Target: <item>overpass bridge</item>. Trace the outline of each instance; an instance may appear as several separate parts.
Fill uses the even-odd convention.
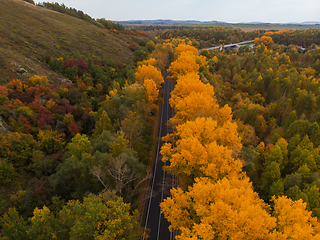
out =
[[[244,45],[250,44],[251,42],[252,46],[254,44],[254,40],[248,40],[250,41],[245,41],[237,43],[229,44],[223,46],[219,46],[208,48],[205,49],[208,50],[213,50],[217,49],[224,50],[230,50],[234,49],[239,48]]]

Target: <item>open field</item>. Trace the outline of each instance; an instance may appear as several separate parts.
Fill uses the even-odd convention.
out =
[[[320,29],[320,25],[300,25],[282,24],[233,24],[235,28],[239,28],[244,31],[249,32],[247,31],[262,30],[300,30],[312,28],[315,29]]]
[[[265,30],[296,30],[313,28],[316,29],[320,29],[320,25],[306,25],[282,24],[244,24],[220,23],[217,23],[213,24],[202,24],[190,25],[186,25],[184,26],[197,27],[211,27],[232,28],[238,28],[244,31]]]

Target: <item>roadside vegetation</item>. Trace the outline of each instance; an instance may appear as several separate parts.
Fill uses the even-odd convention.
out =
[[[163,145],[161,152],[164,162],[171,162],[165,169],[179,177],[180,186],[171,190],[172,196],[165,199],[161,206],[164,215],[171,224],[169,229],[178,231],[177,239],[292,239],[300,238],[315,239],[320,237],[319,226],[320,187],[319,182],[319,122],[317,118],[319,109],[319,61],[320,47],[312,45],[305,51],[295,45],[286,46],[274,44],[271,36],[286,32],[270,33],[256,39],[254,50],[243,47],[238,51],[202,51],[200,56],[197,50],[190,45],[180,44],[175,49],[175,60],[168,70],[176,84],[169,101],[176,114],[170,121],[175,127],[175,132],[163,138],[167,143]]]

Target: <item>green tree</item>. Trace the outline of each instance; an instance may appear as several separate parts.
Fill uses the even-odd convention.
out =
[[[286,196],[294,201],[295,201],[301,198],[302,194],[302,192],[299,187],[300,186],[295,185],[293,186],[288,189],[287,188],[286,195]]]
[[[313,144],[309,139],[307,135],[306,135],[293,151],[292,149],[291,155],[289,159],[293,171],[297,171],[301,166],[305,165],[309,168],[311,172],[315,172],[318,168],[319,156],[319,150],[313,148]]]
[[[127,117],[122,121],[121,122],[121,129],[124,133],[125,136],[128,141],[129,148],[132,148],[136,143],[141,141],[142,137],[142,132],[144,128],[144,126],[141,117],[135,112],[130,111]]]
[[[128,146],[128,142],[126,138],[125,137],[124,133],[121,131],[119,131],[114,141],[110,144],[111,152],[112,156],[115,157],[119,156]]]
[[[8,162],[13,163],[14,167],[21,168],[27,166],[31,163],[32,156],[34,151],[39,149],[39,143],[34,139],[32,135],[14,132],[8,133],[0,135],[0,158],[7,159]]]
[[[45,240],[55,239],[57,236],[56,221],[55,217],[46,206],[42,206],[44,207],[41,209],[35,208],[33,212],[33,216],[30,220],[31,224],[29,229],[27,233],[29,238],[34,239],[47,239]]]
[[[93,155],[95,164],[90,171],[103,186],[108,190],[113,190],[121,196],[130,202],[130,198],[136,193],[137,188],[145,179],[145,166],[138,161],[137,155],[135,151],[131,149],[125,148],[120,154],[115,157],[109,154],[107,155],[101,155],[101,153],[97,152]]]
[[[282,179],[280,179],[275,182],[273,182],[269,189],[269,196],[271,197],[276,196],[274,197],[279,197],[284,195],[284,184]]]
[[[40,147],[42,151],[48,155],[50,155],[58,152],[62,150],[65,144],[64,139],[64,134],[62,133],[60,133],[56,130],[48,130],[42,131],[40,130],[38,134],[38,138],[40,143]]]
[[[268,153],[266,153],[265,160],[265,166],[269,165],[273,162],[278,163],[282,170],[285,166],[283,156],[281,149],[278,145],[274,145],[276,146],[272,147]]]
[[[95,161],[96,159],[91,154],[85,153],[80,158],[73,156],[67,158],[63,160],[63,162],[58,165],[56,172],[49,177],[50,182],[56,193],[66,199],[77,198],[82,198],[86,192],[90,192],[97,193],[103,189],[101,185],[97,182],[93,176],[90,171],[92,167],[96,164]],[[109,156],[108,154],[103,154],[100,158],[105,158]]]
[[[286,137],[289,139],[293,137],[294,135],[299,134],[300,136],[304,136],[304,135],[308,134],[309,126],[310,125],[308,120],[297,120],[290,124],[290,125],[286,132]]]
[[[122,198],[118,197],[112,192],[103,191],[98,195],[90,194],[84,198],[82,203],[78,200],[69,200],[58,213],[54,214],[45,206],[41,209],[36,208],[33,213],[33,216],[26,221],[21,217],[15,209],[11,209],[1,218],[3,239],[13,240],[20,239],[70,239],[74,240],[79,239],[94,239],[98,240],[107,239],[113,240],[122,239],[136,239],[136,237],[141,235],[139,224],[139,215],[137,210],[131,211],[130,204],[123,202]]]
[[[16,210],[15,208],[10,208],[7,213],[5,213],[1,219],[2,231],[2,235],[5,239],[12,240],[18,239],[25,240],[29,239],[27,235],[27,231],[28,227],[27,228],[27,223],[19,214]]]
[[[286,176],[285,181],[285,185],[287,189],[290,189],[292,187],[297,186],[299,189],[302,188],[302,178],[301,174],[297,173],[293,173],[291,174]]]
[[[152,42],[151,40],[147,42],[146,46],[145,46],[148,51],[151,52],[155,49],[155,45],[153,41]]]
[[[95,125],[95,127],[93,131],[93,137],[95,138],[99,137],[99,136],[104,130],[107,131],[113,131],[113,127],[110,118],[108,116],[107,112],[104,110],[103,110],[100,117],[99,118]]]
[[[78,158],[79,159],[81,159],[81,156],[86,153],[90,154],[92,150],[91,142],[90,141],[86,135],[82,135],[78,133],[72,138],[72,142],[67,145],[67,149],[68,149],[71,156],[74,156]]]
[[[68,202],[59,213],[59,219],[64,225],[66,231],[69,232],[70,239],[91,239],[93,238],[98,240],[107,239],[113,240],[120,239],[135,239],[139,234],[139,225],[138,221],[139,217],[137,210],[131,214],[130,204],[124,203],[121,197],[116,197],[115,193],[105,191],[97,195],[89,194],[88,197],[85,197],[82,203],[73,200]]]
[[[2,185],[8,183],[12,180],[13,180],[14,174],[14,168],[12,163],[10,163],[5,159],[0,158],[0,185]]]
[[[260,192],[264,199],[267,200],[271,199],[272,196],[276,194],[278,196],[283,194],[283,183],[282,186],[282,193],[281,190],[281,183],[278,181],[281,179],[280,164],[276,162],[272,161],[269,165],[267,165],[265,170],[263,172],[261,178],[261,182],[259,186],[260,188]]]
[[[307,202],[307,209],[310,211],[312,211],[312,216],[317,217],[319,220],[320,216],[320,193],[319,189],[316,184],[313,185],[304,190],[304,192],[307,196],[308,201]]]
[[[98,137],[92,140],[92,145],[93,149],[92,152],[94,152],[98,151],[102,153],[110,153],[112,144],[115,140],[116,139],[110,131],[104,130]]]

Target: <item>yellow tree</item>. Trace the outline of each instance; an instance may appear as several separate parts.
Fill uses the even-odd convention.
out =
[[[170,161],[170,166],[166,167],[167,170],[181,176],[210,176],[215,179],[219,179],[233,172],[237,173],[241,171],[242,163],[238,160],[233,158],[239,151],[241,147],[240,139],[237,134],[237,127],[235,123],[228,121],[220,125],[216,121],[211,118],[198,118],[193,121],[188,121],[185,123],[177,126],[175,133],[165,138],[172,143],[165,143],[161,149],[161,153],[163,157],[163,161]]]
[[[199,117],[211,117],[218,121],[218,123],[232,120],[231,109],[227,106],[222,107],[224,108],[219,109],[219,107],[214,96],[214,91],[213,87],[209,84],[203,84],[200,80],[198,74],[194,73],[189,73],[179,77],[175,87],[171,94],[169,102],[171,106],[175,111],[175,115],[170,121],[174,124],[180,124],[185,122],[189,120],[193,120]]]
[[[262,36],[261,39],[257,38],[255,38],[254,43],[257,45],[262,44],[262,43],[266,46],[270,46],[273,42],[273,41],[272,37],[268,36],[264,35],[266,36]]]
[[[273,39],[269,36],[262,36],[261,39],[261,43],[262,43],[267,46],[269,46],[273,43]]]
[[[306,204],[301,199],[295,202],[285,197],[274,199],[274,211],[271,217],[269,213],[269,206],[260,199],[257,193],[253,191],[252,185],[244,174],[232,174],[217,181],[215,181],[210,177],[196,178],[194,184],[185,191],[180,188],[170,190],[172,197],[165,199],[161,205],[162,211],[169,222],[171,223],[170,230],[179,230],[180,235],[175,238],[179,240],[228,239],[265,239],[270,240],[301,239],[305,240],[314,239],[320,239],[320,225],[316,218],[311,217],[311,212],[306,210]]]
[[[178,80],[176,79],[181,75],[185,75],[188,73],[192,72],[196,72],[197,73],[199,69],[199,66],[196,61],[195,55],[190,51],[185,51],[187,52],[181,52],[176,61],[173,62],[169,68],[167,72],[171,74],[170,78],[174,80]]]
[[[255,45],[259,45],[261,42],[259,38],[255,38],[254,41]]]
[[[253,189],[248,177],[241,172],[242,162],[236,158],[241,146],[240,139],[237,133],[237,125],[232,120],[231,109],[227,106],[219,109],[213,94],[213,88],[209,85],[205,85],[200,82],[198,75],[199,66],[195,60],[197,56],[194,52],[179,50],[177,59],[168,70],[172,75],[172,79],[178,80],[169,102],[175,111],[176,115],[172,122],[176,124],[176,131],[164,138],[168,142],[163,145],[161,152],[164,161],[171,162],[165,169],[186,179],[192,179],[190,186],[185,190],[179,188],[171,190],[171,195],[161,203],[161,208],[167,220],[171,223],[170,230],[179,230],[178,240],[229,239],[319,239],[319,224],[316,219],[311,217],[311,213],[305,210],[306,205],[302,201],[294,202],[282,197],[274,201],[274,216],[269,215],[269,208]],[[285,143],[280,142],[279,149],[285,148]]]
[[[191,94],[182,100],[177,103],[175,108],[174,108],[176,112],[175,116],[170,121],[174,124],[179,124],[196,119],[198,117],[213,117],[217,112],[217,105],[208,98],[205,94],[197,92],[191,92]]]
[[[144,80],[148,79],[152,79],[156,84],[159,89],[160,85],[164,82],[164,80],[161,74],[161,71],[160,71],[155,67],[150,64],[148,65],[144,65],[138,66],[137,72],[135,73],[135,77],[139,84],[143,84]]]
[[[160,205],[165,216],[171,224],[170,230],[179,230],[181,234],[175,238],[179,240],[216,239],[246,239],[268,239],[269,231],[276,227],[276,219],[271,217],[266,210],[267,206],[258,196],[258,194],[253,191],[252,186],[247,177],[240,175],[222,179],[216,182],[209,178],[197,178],[194,185],[184,192],[180,188],[171,190],[172,198],[168,198]]]
[[[156,102],[158,99],[159,94],[159,90],[158,90],[155,82],[151,79],[145,79],[143,85],[146,91],[147,95],[147,97],[148,101],[152,102]]]
[[[205,56],[199,56],[198,51],[196,48],[190,45],[184,44],[180,44],[175,48],[175,53],[176,61],[172,63],[169,69],[167,71],[173,75],[170,77],[176,81],[179,75],[184,75],[189,72],[208,72],[208,63]]]
[[[306,210],[306,204],[300,198],[298,201],[294,201],[284,196],[277,199],[273,198],[274,204],[274,210],[273,214],[277,221],[277,226],[274,231],[271,235],[270,239],[295,239],[299,240],[320,239],[320,225],[316,218],[310,216],[313,213]]]
[[[194,47],[190,45],[184,44],[179,44],[175,49],[175,56],[179,56],[182,52],[187,52],[191,53],[191,55],[197,56],[198,54],[198,50]]]
[[[169,100],[171,107],[175,108],[176,103],[182,100],[186,97],[192,92],[197,92],[202,93],[206,95],[213,101],[215,101],[214,96],[214,91],[212,86],[208,84],[203,84],[200,80],[200,78],[197,72],[191,72],[184,75],[179,76],[176,83],[174,90],[171,93],[171,97]]]
[[[166,67],[167,66],[168,66],[173,59],[173,51],[171,43],[165,43],[161,44],[157,44],[155,47],[155,49],[150,55],[150,57],[156,59],[157,61],[156,66],[164,72]]]
[[[148,113],[147,121],[151,121],[151,123],[153,118],[152,114],[158,110],[158,105],[157,105],[159,98],[159,90],[156,85],[154,81],[150,79],[145,79],[144,82],[143,86],[144,86],[146,93],[146,102],[143,106],[149,110],[145,111]]]
[[[158,61],[154,58],[149,58],[149,59],[138,62],[138,66],[147,65],[149,65],[156,66],[157,62]]]

